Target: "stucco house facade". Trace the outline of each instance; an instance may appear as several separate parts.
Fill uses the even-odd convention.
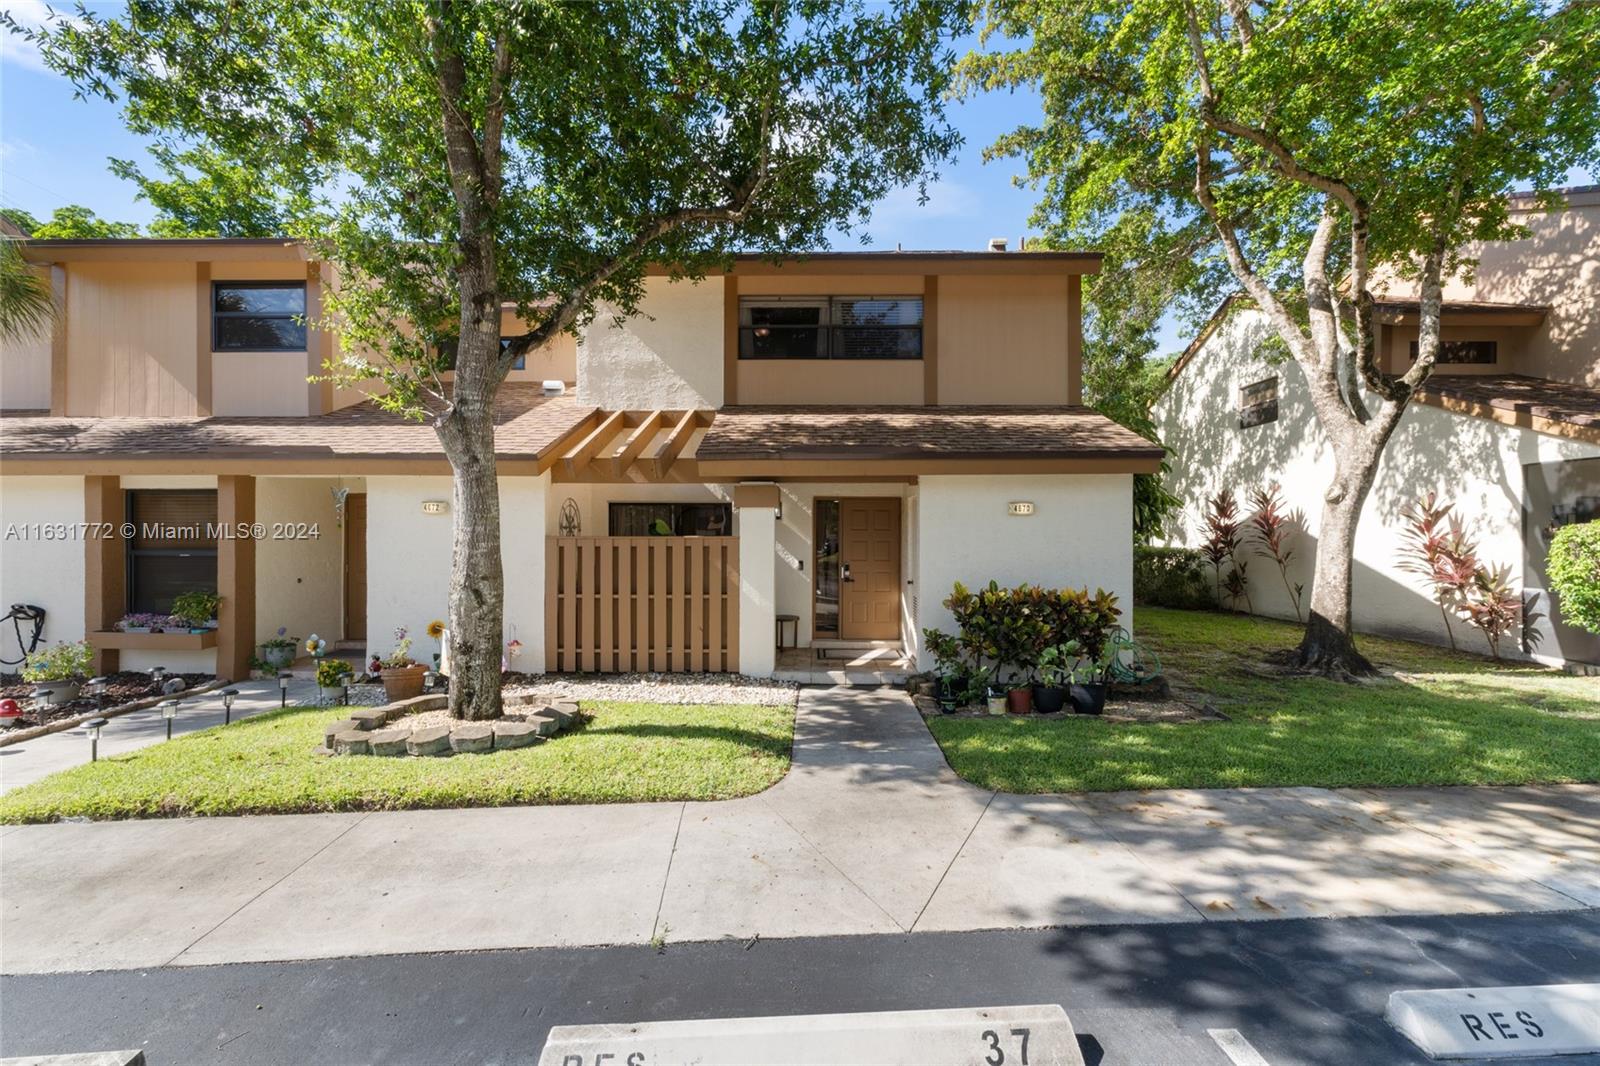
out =
[[[1094,253],[1022,252],[820,253],[783,264],[741,256],[730,271],[695,283],[652,274],[640,314],[621,322],[604,312],[580,334],[531,353],[503,387],[496,412],[508,656],[516,671],[712,670],[770,677],[798,660],[823,663],[869,653],[906,666],[925,661],[919,632],[951,622],[940,604],[955,581],[1104,587],[1118,595],[1131,625],[1131,477],[1158,466],[1160,449],[1080,404],[1080,279],[1100,266]],[[44,606],[46,642],[89,639],[101,670],[163,667],[242,677],[259,642],[280,630],[387,653],[393,630],[444,618],[450,563],[450,471],[430,427],[381,412],[363,392],[307,382],[337,350],[337,337],[315,329],[328,272],[298,244],[276,240],[27,242],[24,255],[52,278],[61,312],[52,335],[9,346],[0,362],[0,603]],[[201,633],[126,633],[114,627],[127,612],[167,610],[175,592],[199,585],[221,594],[216,629]],[[9,625],[0,636],[0,659],[19,657]]]
[[[1444,288],[1441,362],[1405,414],[1386,452],[1357,530],[1353,596],[1356,629],[1445,644],[1444,622],[1422,578],[1404,568],[1404,509],[1431,491],[1453,504],[1487,565],[1507,568],[1523,595],[1527,623],[1501,649],[1550,664],[1600,664],[1600,638],[1564,624],[1546,585],[1544,566],[1550,535],[1563,523],[1600,518],[1600,187],[1567,190],[1562,207],[1547,211],[1526,198],[1513,200],[1513,217],[1528,229],[1526,238],[1467,249],[1478,266]],[[1302,371],[1292,360],[1271,357],[1273,330],[1262,313],[1238,298],[1226,302],[1176,362],[1154,411],[1160,437],[1173,449],[1171,488],[1184,504],[1166,530],[1171,544],[1198,547],[1205,539],[1206,501],[1220,489],[1233,488],[1244,511],[1248,490],[1275,482],[1302,524],[1289,580],[1310,588],[1322,494],[1331,480],[1333,457],[1317,424]],[[1417,293],[1411,284],[1390,276],[1380,289],[1378,346],[1385,370],[1398,374],[1410,365],[1417,336]],[[1270,560],[1250,566],[1252,604],[1258,612],[1292,619],[1293,605]],[[1461,647],[1486,652],[1482,637],[1459,621],[1453,625]]]

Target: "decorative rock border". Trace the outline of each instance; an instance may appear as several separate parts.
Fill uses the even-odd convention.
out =
[[[425,695],[377,707],[356,709],[346,718],[329,723],[324,729],[324,743],[318,752],[331,755],[355,755],[428,757],[527,747],[547,739],[574,722],[580,713],[578,702],[528,693],[504,697],[505,715],[491,722],[463,722],[419,728],[385,728],[412,715],[445,709],[449,699],[443,694]]]

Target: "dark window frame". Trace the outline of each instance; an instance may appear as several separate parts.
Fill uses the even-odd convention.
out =
[[[1498,342],[1494,340],[1445,340],[1441,339],[1435,365],[1498,365]],[[1416,361],[1420,353],[1420,342],[1412,339],[1409,343],[1409,355],[1412,362]],[[1452,358],[1451,355],[1460,355],[1469,353],[1486,353],[1489,358]]]
[[[309,325],[306,319],[307,297],[306,281],[280,280],[252,281],[212,280],[211,285],[211,351],[216,352],[306,352],[309,348]],[[296,321],[306,329],[307,336],[300,345],[257,345],[220,347],[218,337],[218,319],[242,319],[246,318]],[[224,289],[287,290],[298,289],[301,295],[301,310],[298,314],[274,312],[270,313],[219,310],[217,305],[219,293]]]
[[[210,548],[191,546],[156,548],[136,547],[140,532],[139,527],[140,518],[136,505],[136,498],[141,494],[179,494],[196,496],[209,495],[215,500],[217,489],[131,489],[124,492],[124,520],[134,528],[135,535],[124,539],[125,613],[162,613],[149,604],[140,604],[138,559],[159,557],[191,557],[209,559],[210,583],[200,582],[194,587],[208,587],[208,591],[218,592],[216,561],[218,553],[214,542]]]
[[[1273,375],[1239,387],[1238,428],[1242,430],[1276,422],[1279,415],[1278,403],[1279,397],[1279,375]],[[1270,399],[1250,400],[1252,392],[1271,385],[1272,394]]]
[[[738,311],[737,359],[747,361],[919,362],[925,359],[926,300],[924,294],[814,295],[783,294],[770,296],[740,296]],[[888,302],[916,302],[918,320],[913,324],[865,325],[846,323],[841,308],[848,303],[873,300]],[[818,333],[818,354],[800,355],[755,352],[757,329]],[[786,325],[746,323],[750,312],[759,307],[817,307],[822,311],[818,322]],[[849,334],[893,336],[894,355],[849,355],[846,339]],[[907,337],[915,337],[914,345],[906,345]]]
[[[694,502],[638,500],[629,501],[611,501],[608,505],[608,536],[655,535],[651,534],[622,534],[615,532],[617,525],[618,508],[638,507],[643,508],[667,508],[671,516],[672,536],[732,536],[732,504],[716,501]],[[712,508],[720,508],[726,522],[724,534],[699,534],[683,531],[683,513],[690,508]]]

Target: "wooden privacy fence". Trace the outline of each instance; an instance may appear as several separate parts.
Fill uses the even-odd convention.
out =
[[[563,672],[738,671],[738,537],[558,537],[547,539],[546,600],[546,670]]]

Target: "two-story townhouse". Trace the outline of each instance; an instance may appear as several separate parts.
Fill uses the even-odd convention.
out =
[[[1523,239],[1482,244],[1464,250],[1477,264],[1445,284],[1439,361],[1389,443],[1358,527],[1352,588],[1356,628],[1445,643],[1444,620],[1423,578],[1409,570],[1403,511],[1431,491],[1452,504],[1489,567],[1506,567],[1525,598],[1527,624],[1502,647],[1551,664],[1600,663],[1600,638],[1563,623],[1547,588],[1544,566],[1550,537],[1561,524],[1600,516],[1600,187],[1566,189],[1561,206],[1548,211],[1526,196],[1512,198],[1512,218],[1527,229]],[[1171,543],[1197,547],[1204,541],[1207,500],[1219,490],[1232,487],[1242,502],[1249,489],[1276,482],[1304,527],[1289,581],[1310,588],[1322,494],[1331,481],[1333,457],[1318,426],[1299,364],[1272,356],[1272,328],[1260,312],[1238,297],[1224,303],[1176,362],[1154,411],[1160,435],[1174,450],[1171,487],[1184,503],[1169,530]],[[1402,373],[1416,356],[1418,295],[1415,284],[1387,272],[1378,283],[1378,351],[1387,372]],[[1251,568],[1251,601],[1256,611],[1294,618],[1288,592],[1264,559]],[[1453,625],[1460,645],[1486,651],[1482,639],[1460,622]]]
[[[1131,622],[1131,477],[1158,467],[1161,450],[1080,404],[1080,279],[1100,266],[1096,254],[1052,252],[821,253],[781,264],[740,256],[730,272],[695,283],[652,274],[640,314],[620,322],[604,312],[580,335],[531,354],[501,389],[497,427],[509,661],[517,671],[700,670],[802,676],[865,657],[904,664],[921,659],[921,627],[950,625],[941,603],[955,581],[1102,586],[1118,594]],[[337,338],[314,329],[328,272],[294,242],[246,240],[28,242],[24,254],[52,277],[61,311],[52,335],[6,351],[0,424],[0,602],[43,605],[46,641],[89,639],[103,669],[163,667],[243,676],[257,642],[283,629],[386,651],[394,627],[421,628],[445,613],[451,542],[449,469],[430,427],[381,412],[365,394],[307,381],[337,349]],[[222,598],[215,631],[129,634],[112,628],[126,612],[164,612],[179,591],[213,588]],[[16,635],[4,633],[0,658],[17,659]],[[211,524],[251,536],[196,534]]]

